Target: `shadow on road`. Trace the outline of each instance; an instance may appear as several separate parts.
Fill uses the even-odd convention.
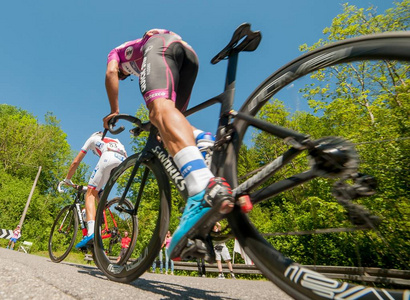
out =
[[[213,300],[222,299],[227,300],[235,298],[220,295],[224,292],[209,291],[202,289],[190,287],[185,285],[154,280],[149,280],[142,278],[135,280],[127,285],[135,287],[137,295],[138,291],[137,290],[142,290],[157,294],[162,296],[162,299],[200,299]],[[108,280],[106,276],[97,268],[93,266],[80,265],[62,262],[65,264],[79,268],[79,273],[88,274],[97,278],[105,280]]]
[[[159,281],[149,280],[143,279],[139,279],[130,284],[137,288],[152,292],[156,294],[162,295],[166,299],[189,299],[193,298],[198,299],[234,299],[229,297],[222,297],[218,294],[221,292],[210,291],[189,287],[183,285],[171,283],[166,283]]]

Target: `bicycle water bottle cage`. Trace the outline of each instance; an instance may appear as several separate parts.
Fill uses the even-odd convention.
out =
[[[261,35],[260,31],[252,31],[250,28],[251,25],[248,23],[244,23],[239,26],[235,31],[233,35],[231,40],[226,47],[215,56],[211,61],[212,64],[215,64],[226,58],[230,56],[234,53],[238,53],[242,51],[248,51],[250,52],[256,50],[261,40]]]

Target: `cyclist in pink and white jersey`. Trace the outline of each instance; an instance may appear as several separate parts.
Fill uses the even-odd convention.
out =
[[[100,158],[90,177],[88,184],[88,188],[85,197],[85,203],[87,226],[87,234],[76,246],[76,248],[81,248],[86,246],[94,237],[94,229],[96,209],[95,201],[99,201],[98,193],[106,183],[108,181],[111,170],[120,164],[127,156],[125,149],[118,139],[106,137],[102,140],[102,132],[96,132],[89,137],[74,160],[71,164],[67,175],[63,182],[69,185],[73,185],[71,179],[83,159],[89,150],[90,150]]]
[[[204,257],[207,250],[204,241],[212,228],[216,218],[220,219],[233,208],[233,200],[231,188],[224,178],[216,178],[208,168],[200,151],[196,146],[195,139],[191,125],[182,113],[186,110],[198,70],[198,58],[193,49],[177,34],[165,29],[153,29],[146,32],[142,38],[127,42],[112,50],[108,56],[105,83],[111,111],[104,119],[104,127],[108,129],[108,122],[111,118],[119,113],[118,92],[119,88],[119,81],[132,74],[138,76],[140,89],[149,111],[150,121],[157,127],[165,145],[185,179],[189,196],[180,224],[174,234],[168,250],[171,258],[184,257]]]

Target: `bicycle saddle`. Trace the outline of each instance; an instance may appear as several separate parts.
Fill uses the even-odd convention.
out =
[[[228,57],[234,53],[238,53],[241,51],[252,51],[256,50],[261,40],[261,35],[260,31],[252,31],[250,28],[251,25],[248,23],[243,23],[236,29],[230,41],[227,46],[214,57],[211,61],[212,64],[215,64]]]

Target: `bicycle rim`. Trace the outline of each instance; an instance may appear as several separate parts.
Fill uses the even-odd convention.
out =
[[[120,282],[130,282],[136,279],[146,271],[151,265],[157,255],[164,240],[168,229],[170,213],[170,203],[169,182],[159,162],[155,160],[143,161],[139,161],[139,154],[135,154],[126,160],[114,170],[105,188],[97,210],[96,223],[96,235],[94,241],[95,258],[99,267],[109,279]],[[134,227],[128,227],[129,236],[131,239],[130,247],[124,256],[117,262],[120,251],[118,246],[113,248],[110,256],[105,252],[104,241],[102,238],[103,220],[103,214],[102,207],[106,205],[106,199],[115,197],[115,198],[125,196],[132,204],[133,212],[123,212],[124,215],[128,215],[127,219],[134,218]],[[125,193],[125,187],[135,166],[137,166],[137,170],[133,179],[129,191]]]
[[[377,228],[361,230],[348,221],[344,210],[331,195],[331,187],[336,179],[326,178],[315,179],[289,191],[271,197],[255,206],[252,212],[244,216],[237,207],[229,216],[228,220],[239,242],[263,274],[295,299],[341,299],[345,297],[373,299],[401,299],[409,296],[409,274],[408,268],[409,256],[409,197],[406,185],[409,161],[408,156],[409,143],[407,118],[409,101],[408,83],[409,85],[410,33],[390,33],[347,40],[321,48],[298,58],[271,75],[250,96],[239,111],[278,125],[309,135],[314,139],[330,136],[338,136],[353,143],[359,157],[358,172],[370,175],[377,180],[376,195],[355,200],[381,219],[381,223]],[[246,120],[235,119],[234,124],[237,134],[228,149],[227,157],[236,157],[236,177],[232,177],[231,170],[222,172],[236,187],[258,172],[259,168],[275,158],[289,148],[283,141],[250,126]],[[258,190],[277,181],[307,170],[312,162],[307,155],[301,155],[285,168],[272,175]],[[340,282],[341,275],[317,273],[312,270],[331,262],[338,266],[347,266],[360,273],[345,276],[348,280]],[[314,267],[307,267],[294,263],[295,261]],[[241,191],[252,195],[253,189]]]
[[[49,255],[51,260],[56,263],[60,262],[65,259],[70,252],[76,240],[78,229],[78,217],[73,205],[68,205],[61,210],[58,215],[53,224],[50,235],[48,246]]]

